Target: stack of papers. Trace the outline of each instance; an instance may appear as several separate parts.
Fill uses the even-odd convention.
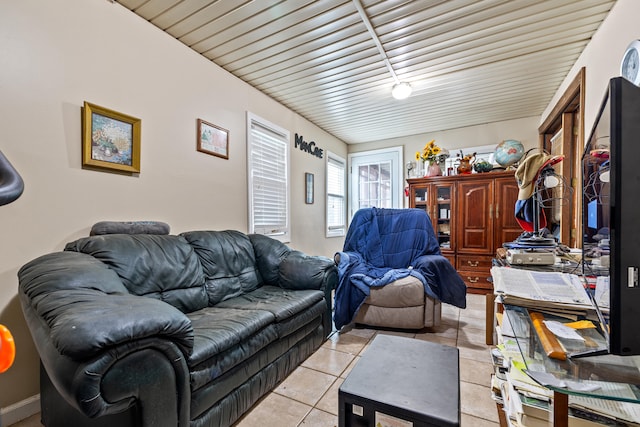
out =
[[[542,272],[503,267],[492,267],[491,272],[494,282],[494,291],[502,296],[502,301],[506,304],[515,305],[545,311],[567,314],[583,315],[589,312],[595,312],[595,308],[580,278],[574,274],[555,272]]]
[[[491,271],[498,300],[505,305],[503,313],[496,313],[500,343],[497,347],[502,356],[493,358],[500,361],[492,382],[495,398],[503,404],[509,425],[519,427],[539,427],[551,425],[549,419],[553,390],[569,395],[569,427],[621,426],[640,426],[640,404],[635,403],[637,390],[628,384],[606,381],[610,377],[604,374],[609,356],[598,356],[599,359],[577,359],[567,362],[561,361],[556,367],[547,359],[539,358],[540,354],[548,353],[540,336],[541,332],[533,322],[535,316],[546,337],[553,336],[566,356],[573,357],[582,353],[587,349],[606,349],[606,340],[601,332],[596,309],[579,276],[560,272],[543,272],[504,267],[493,267]],[[573,366],[586,360],[591,360],[592,375],[588,377],[573,377],[569,371],[565,376],[563,364],[568,363]],[[534,331],[538,336],[537,340],[528,339]],[[594,295],[605,301],[607,296]],[[611,396],[615,396],[620,400],[611,400]]]

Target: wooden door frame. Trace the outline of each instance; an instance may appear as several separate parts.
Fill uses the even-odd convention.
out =
[[[539,145],[542,149],[549,150],[551,138],[561,130],[563,134],[563,153],[565,157],[564,163],[569,165],[566,169],[564,177],[574,190],[571,199],[571,204],[562,205],[562,221],[570,220],[570,227],[563,227],[559,242],[578,248],[581,244],[581,239],[578,232],[581,228],[581,198],[579,185],[581,177],[580,172],[581,158],[584,147],[584,116],[586,77],[586,68],[582,67],[549,114],[538,128],[539,136]],[[574,119],[577,112],[577,120]]]

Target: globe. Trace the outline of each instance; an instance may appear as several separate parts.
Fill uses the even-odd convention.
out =
[[[518,162],[523,156],[525,151],[522,143],[518,141],[514,140],[505,140],[497,145],[495,151],[495,159],[498,164],[503,167],[508,167]]]

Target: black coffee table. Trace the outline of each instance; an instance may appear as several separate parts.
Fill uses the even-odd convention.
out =
[[[428,427],[460,426],[460,418],[459,354],[457,348],[419,340],[389,335],[377,335],[356,365],[339,388],[339,427],[367,426],[398,427]]]

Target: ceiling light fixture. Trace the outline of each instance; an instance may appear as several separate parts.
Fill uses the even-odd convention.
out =
[[[381,56],[385,64],[393,78],[395,83],[392,89],[392,96],[397,99],[406,99],[411,95],[412,91],[411,85],[409,83],[400,81],[392,66],[386,53],[360,1],[361,0],[352,0],[358,12]]]
[[[410,84],[406,82],[399,82],[393,85],[392,92],[392,96],[396,99],[400,100],[408,98],[412,92],[412,88]]]

